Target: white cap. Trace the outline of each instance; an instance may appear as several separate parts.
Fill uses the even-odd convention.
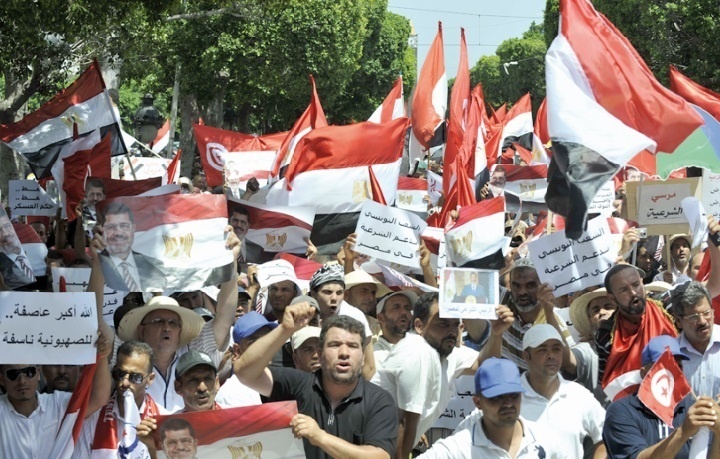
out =
[[[522,345],[523,350],[525,350],[529,347],[535,348],[549,340],[558,340],[561,344],[566,345],[565,341],[557,330],[552,325],[546,324],[539,324],[531,327],[524,335]]]
[[[404,296],[409,300],[411,308],[414,310],[415,304],[418,299],[418,295],[412,291],[408,290],[402,290],[397,292],[392,293],[385,296],[377,303],[376,314],[382,312],[385,304],[388,299],[394,296],[400,295]]]
[[[319,338],[320,336],[321,328],[313,326],[305,326],[293,334],[291,340],[291,344],[293,351],[300,347],[304,342],[311,338]]]

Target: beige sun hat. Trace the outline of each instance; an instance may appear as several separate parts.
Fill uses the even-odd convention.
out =
[[[356,270],[344,275],[345,289],[348,290],[352,287],[362,284],[370,283],[377,285],[376,298],[381,298],[391,292],[389,288],[368,273],[363,270]]]
[[[570,306],[570,318],[573,325],[579,336],[584,337],[592,337],[593,335],[592,328],[587,313],[588,304],[595,299],[608,295],[605,288],[601,288],[590,292],[586,293],[573,300]]]
[[[666,282],[662,281],[653,281],[653,282],[646,284],[644,287],[646,291],[658,293],[664,293],[674,288],[672,285]]]
[[[177,301],[172,298],[164,296],[155,296],[147,302],[144,306],[133,309],[124,316],[119,325],[117,332],[118,336],[124,341],[138,340],[138,329],[147,314],[156,310],[168,310],[178,314],[182,322],[180,338],[180,345],[188,344],[200,334],[201,330],[205,323],[204,319],[192,310],[180,307]]]

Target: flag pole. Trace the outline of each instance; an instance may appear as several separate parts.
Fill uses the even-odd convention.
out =
[[[548,211],[546,227],[546,235],[548,235],[552,233],[552,229],[551,229],[553,222],[553,212],[549,210]]]

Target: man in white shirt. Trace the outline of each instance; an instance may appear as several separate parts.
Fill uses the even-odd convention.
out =
[[[421,296],[415,304],[413,322],[415,333],[407,334],[392,350],[372,381],[390,393],[393,397],[399,409],[398,457],[406,458],[425,432],[429,429],[444,411],[454,391],[455,379],[463,374],[474,374],[478,366],[478,352],[463,346],[456,347],[460,333],[460,320],[439,318],[438,293],[428,293]]]
[[[400,340],[404,338],[412,326],[413,310],[418,297],[414,292],[407,290],[397,292],[384,296],[377,305],[377,315],[381,328],[382,332],[373,346],[375,354],[376,366],[380,367],[394,347]]]
[[[521,414],[525,419],[549,426],[553,426],[554,431],[570,453],[570,457],[583,458],[583,443],[586,437],[590,437],[594,458],[603,458],[607,455],[602,439],[602,433],[605,417],[605,411],[590,391],[575,382],[567,381],[559,374],[562,363],[563,349],[566,345],[560,333],[550,324],[538,324],[531,327],[523,336],[523,351],[528,370],[522,375],[521,380],[524,391]]]
[[[518,369],[511,361],[492,357],[486,360],[481,364],[475,376],[475,393],[472,400],[478,409],[461,424],[452,436],[438,441],[424,454],[418,457],[426,459],[469,459],[482,458],[551,459],[573,457],[565,454],[565,449],[549,431],[539,424],[525,419],[520,415],[523,401],[522,394],[525,390],[521,384]]]

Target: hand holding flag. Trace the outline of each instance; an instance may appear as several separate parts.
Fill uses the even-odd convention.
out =
[[[643,379],[638,392],[638,399],[661,420],[669,426],[672,426],[675,408],[692,390],[689,385],[671,350],[667,347],[665,351],[649,370]],[[686,419],[691,419],[692,407]]]

